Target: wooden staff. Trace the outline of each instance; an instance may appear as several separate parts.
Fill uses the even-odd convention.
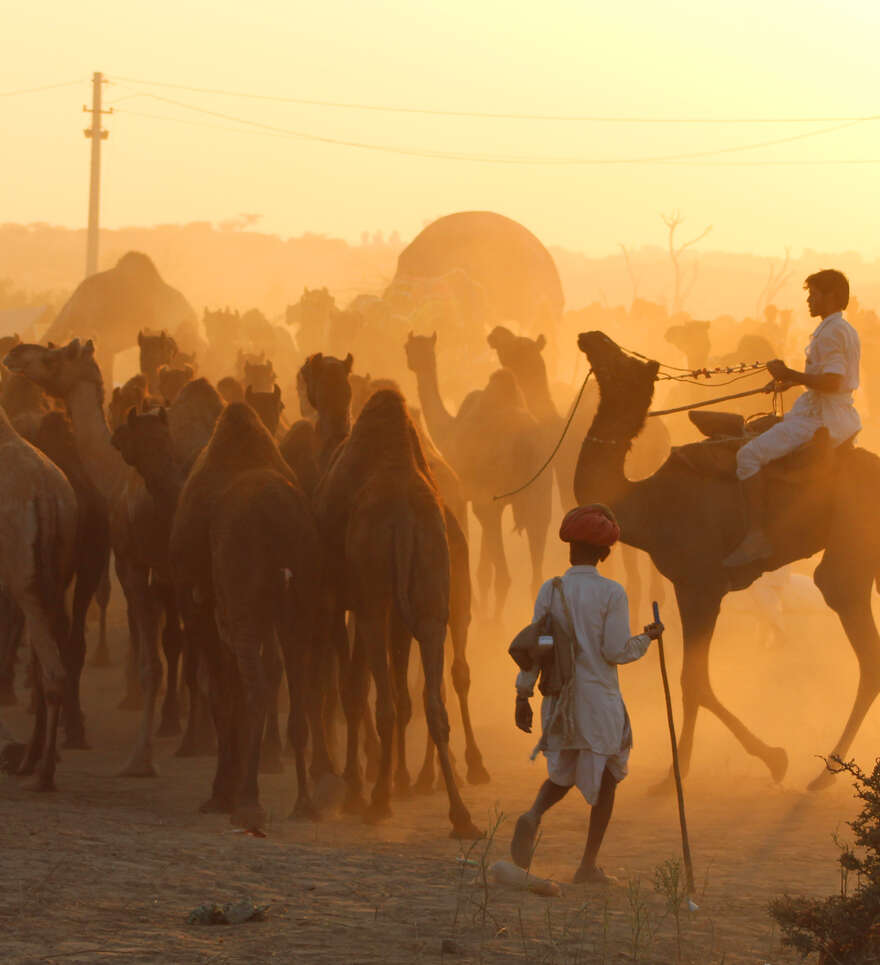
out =
[[[670,691],[662,635],[657,638],[660,664],[672,750],[673,772],[676,786],[682,841],[683,856],[685,868],[689,910],[696,911],[694,875],[686,820],[682,782]],[[655,601],[653,605],[654,622],[660,624],[659,604]]]

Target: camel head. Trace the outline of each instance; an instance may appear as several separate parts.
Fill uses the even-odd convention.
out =
[[[140,370],[145,373],[156,372],[160,366],[170,364],[178,354],[178,349],[175,341],[166,331],[154,332],[148,329],[139,331],[138,336],[138,341],[140,361]]]
[[[659,365],[656,361],[644,361],[626,353],[602,332],[592,331],[578,335],[578,347],[586,355],[599,387],[600,397],[598,416],[607,416],[614,424],[618,438],[631,439],[637,435],[643,424],[652,399]]]
[[[241,318],[238,312],[232,312],[227,308],[214,311],[205,308],[203,314],[203,322],[209,343],[216,346],[226,342],[237,342],[242,334]]]
[[[258,356],[242,356],[243,363],[242,367],[243,381],[245,385],[259,392],[271,392],[277,378],[271,360],[266,360],[263,352]]]
[[[348,416],[352,394],[349,378],[353,364],[353,356],[349,353],[344,360],[317,353],[308,358],[300,370],[309,404],[322,416],[341,418]]]
[[[249,384],[245,389],[245,401],[257,414],[263,424],[274,437],[276,435],[284,406],[280,387],[276,384],[271,392],[263,392],[255,391]]]
[[[165,407],[147,411],[139,411],[133,406],[128,411],[122,424],[114,430],[111,442],[127,463],[138,471],[148,485],[164,486],[178,477],[175,461],[174,448]]]
[[[546,345],[546,339],[542,334],[536,339],[516,335],[504,326],[496,326],[487,338],[488,345],[497,353],[500,364],[514,372],[522,384],[527,384],[536,380],[546,381],[546,367],[541,353]]]
[[[139,373],[131,378],[121,387],[114,387],[108,407],[108,415],[110,427],[114,429],[122,425],[129,410],[134,407],[140,410],[147,396],[147,380],[145,375]]]
[[[698,367],[705,364],[708,360],[711,348],[709,335],[710,323],[703,321],[690,321],[672,326],[665,332],[665,340],[678,349],[687,357],[688,363]]]
[[[182,388],[194,378],[195,373],[193,367],[187,364],[180,368],[164,365],[159,369],[158,378],[159,394],[168,406],[173,403],[178,396]]]
[[[50,342],[49,347],[23,343],[13,348],[3,361],[9,371],[23,375],[41,387],[47,395],[63,400],[77,384],[87,381],[103,386],[101,372],[95,360],[95,347],[92,340],[82,343],[76,337],[67,346],[53,347]]]
[[[217,382],[217,389],[221,397],[225,403],[240,402],[245,402],[244,388],[239,380],[232,376],[226,376]]]
[[[414,372],[429,370],[436,365],[436,355],[437,333],[435,332],[430,336],[416,336],[410,330],[405,346],[408,368]]]

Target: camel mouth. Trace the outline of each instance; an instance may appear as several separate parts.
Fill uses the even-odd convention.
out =
[[[17,358],[16,348],[13,348],[11,352],[6,355],[2,360],[2,364],[10,373],[21,374],[24,369],[24,363]]]
[[[578,335],[578,347],[587,357],[591,365],[595,368],[611,362],[615,358],[623,354],[620,349],[612,339],[600,331],[589,331]]]

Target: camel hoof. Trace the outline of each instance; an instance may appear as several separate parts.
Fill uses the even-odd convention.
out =
[[[773,748],[768,756],[767,764],[770,770],[771,776],[774,782],[778,784],[782,782],[787,772],[788,766],[788,756],[785,750],[781,748]]]
[[[0,771],[10,775],[18,773],[25,755],[27,748],[27,744],[16,742],[11,742],[3,747],[2,752],[0,752]]]
[[[230,814],[233,809],[232,803],[229,799],[220,796],[212,795],[213,796],[199,806],[198,813],[203,814]]]
[[[265,812],[259,804],[252,805],[240,805],[235,808],[230,816],[230,823],[237,827],[243,828],[247,830],[261,830],[265,824]]]
[[[467,775],[467,780],[470,785],[481,785],[491,783],[491,778],[481,761],[468,766]]]
[[[298,799],[289,817],[289,820],[319,822],[321,819],[321,813],[310,798]]]
[[[468,818],[454,824],[449,836],[454,839],[469,840],[478,840],[485,837],[485,833],[476,827],[471,820]]]
[[[321,812],[330,811],[340,806],[346,794],[347,787],[344,779],[333,773],[326,773],[314,782],[312,798]]]
[[[366,809],[364,813],[364,823],[369,824],[377,824],[392,817],[393,813],[390,804],[386,801],[377,802],[373,801]]]
[[[117,774],[118,777],[154,778],[158,776],[158,771],[152,761],[147,758],[139,756],[131,759]]]
[[[819,791],[828,789],[834,784],[836,775],[832,772],[826,769],[816,778],[807,785],[807,790],[811,792]]]

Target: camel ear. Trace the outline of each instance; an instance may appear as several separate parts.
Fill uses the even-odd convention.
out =
[[[539,335],[536,341],[536,344],[539,351],[543,351],[546,345],[546,339],[543,334],[539,334]]]
[[[138,345],[139,347],[143,347],[144,341],[144,335],[142,331],[138,331]]]
[[[80,350],[80,342],[78,338],[74,338],[65,349],[65,354],[67,357],[72,359],[78,357]]]
[[[245,398],[248,403],[251,403],[253,396],[253,392],[252,387],[249,383],[246,388],[245,393]]]
[[[126,419],[129,428],[134,429],[136,421],[137,414],[137,410],[136,406],[132,406],[128,411]]]
[[[414,338],[414,334],[412,329],[410,329],[408,333],[408,340],[412,340]]]
[[[167,413],[164,405],[159,407],[158,414],[159,420],[162,424],[167,426],[168,424]]]
[[[57,347],[54,342],[50,341],[47,343],[47,347],[49,350],[53,350]]]
[[[281,390],[279,386],[275,383],[273,390],[273,394],[275,398],[280,398],[281,394]]]
[[[434,331],[431,338],[432,346],[436,346],[437,340],[437,335],[436,331]]]
[[[90,357],[94,356],[95,350],[95,345],[93,339],[89,339],[83,348],[83,354]]]
[[[344,366],[348,375],[352,371],[353,363],[353,355],[350,353],[348,353],[344,361]]]

